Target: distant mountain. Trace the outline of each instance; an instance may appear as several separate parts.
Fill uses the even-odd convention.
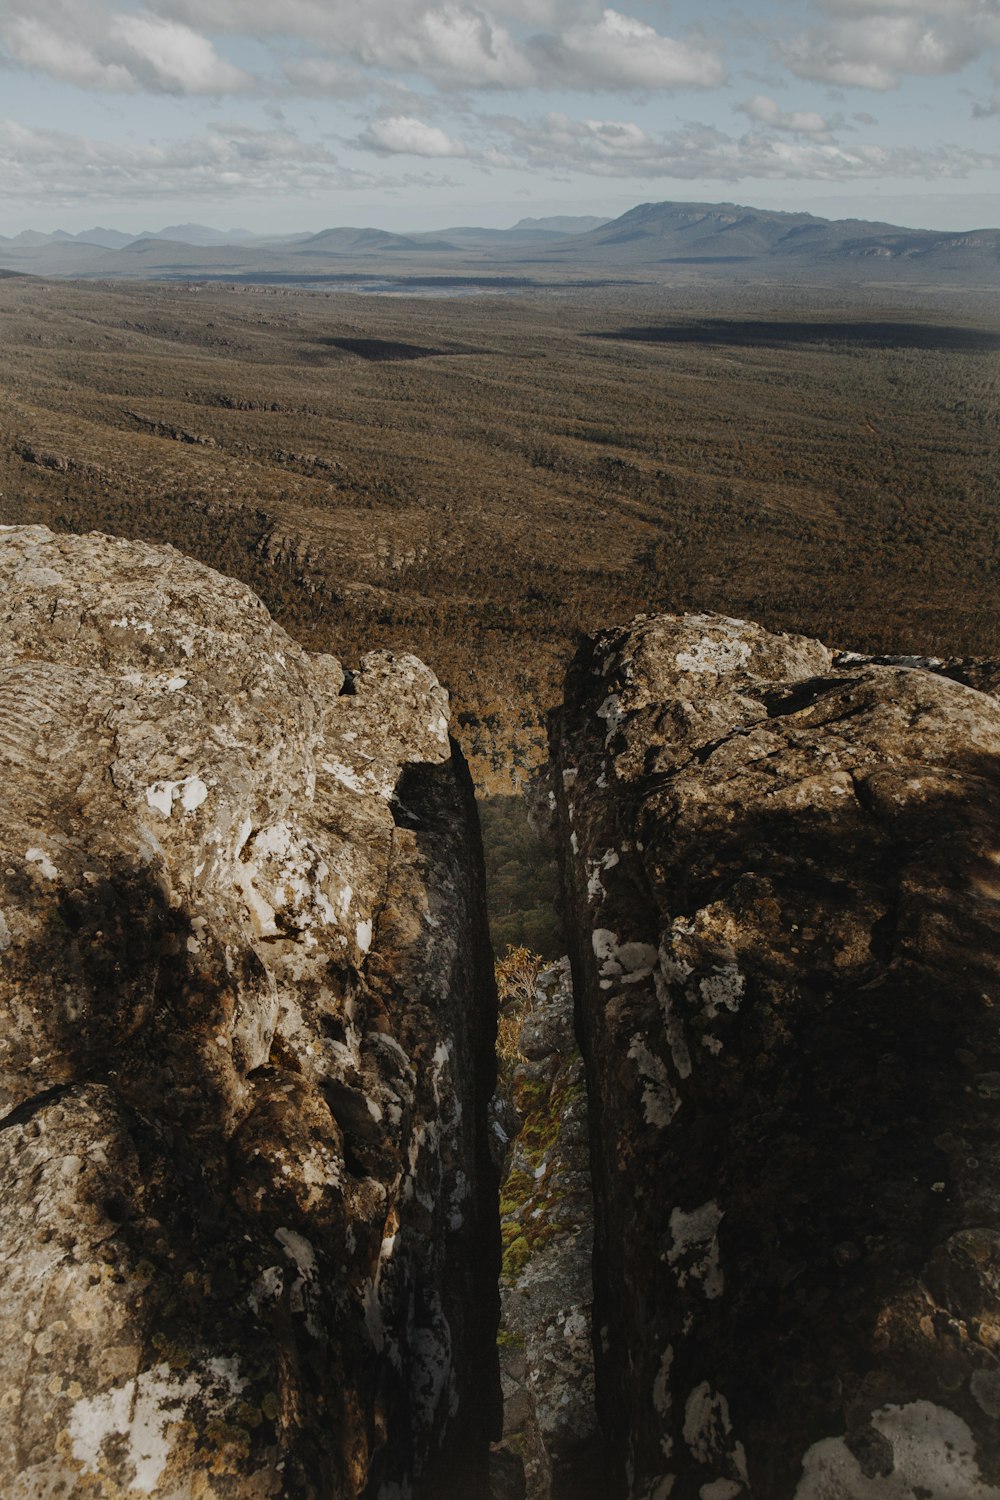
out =
[[[72,234],[58,229],[49,233],[27,230],[13,237],[0,236],[0,244],[25,249],[35,249],[54,244],[62,245],[80,243],[95,244],[108,248],[119,248],[128,243],[134,236],[96,227],[94,229]]]
[[[294,253],[304,255],[331,254],[335,255],[406,251],[452,250],[456,248],[449,242],[436,238],[423,238],[397,234],[377,229],[345,227],[325,230],[295,244]]]
[[[48,244],[57,238],[67,238],[59,231],[51,234],[28,230],[11,237],[3,237],[3,243],[10,246],[20,248],[37,248]]]
[[[509,231],[468,226],[435,232],[397,233],[370,227],[331,227],[316,233],[267,238],[243,230],[219,231],[205,225],[183,224],[134,238],[101,227],[75,234],[27,232],[0,241],[0,267],[41,275],[158,279],[226,279],[308,282],[324,277],[445,278],[449,284],[464,277],[500,277],[544,284],[565,277],[653,278],[681,274],[794,280],[809,277],[835,282],[862,277],[867,281],[944,279],[955,285],[1000,285],[1000,228],[941,233],[860,220],[829,220],[806,213],[777,212],[728,203],[659,202],[642,204],[613,220],[590,216],[523,219]]]
[[[566,234],[577,234],[589,232],[611,222],[610,218],[598,216],[567,216],[563,215],[538,218],[523,218],[514,225],[512,232],[523,231],[545,231]]]
[[[72,237],[75,242],[98,245],[108,249],[120,249],[131,242],[136,236],[115,230],[96,226],[92,229],[80,232]]]
[[[823,266],[860,260],[955,262],[956,258],[1000,269],[1000,230],[989,229],[960,233],[906,229],[883,223],[855,220],[832,221],[808,214],[760,210],[738,205],[668,202],[643,204],[599,228],[560,244],[559,255],[622,266],[715,263],[791,259]]]
[[[257,240],[262,238],[247,230],[238,228],[223,231],[195,223],[166,226],[158,231],[144,230],[132,239],[160,239],[192,245],[225,245]]]

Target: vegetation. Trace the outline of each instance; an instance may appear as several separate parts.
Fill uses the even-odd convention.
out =
[[[494,951],[523,953],[529,949],[540,961],[553,961],[566,950],[557,913],[558,871],[553,839],[532,825],[524,797],[495,795],[479,801],[486,863],[488,910]]]
[[[523,1025],[533,1006],[538,976],[543,966],[542,957],[523,946],[507,948],[504,954],[496,959],[495,968],[499,1007],[497,1042],[497,1052],[501,1073],[505,1082],[509,1082],[509,1077],[517,1063],[524,1060],[520,1051],[520,1037]]]
[[[855,291],[680,281],[461,298],[375,298],[279,287],[50,283],[11,277],[0,282],[3,405],[0,417],[0,521],[40,521],[62,530],[103,530],[168,542],[248,582],[294,635],[349,662],[378,646],[417,651],[453,692],[454,724],[483,795],[496,941],[557,953],[552,861],[511,798],[545,755],[544,719],[580,632],[659,609],[717,610],[861,650],[1000,655],[1000,419],[997,300],[969,291],[861,286]]]

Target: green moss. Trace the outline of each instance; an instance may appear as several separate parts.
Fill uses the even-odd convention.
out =
[[[560,1203],[569,1196],[569,1189],[552,1185],[560,1164],[559,1136],[567,1110],[585,1094],[583,1082],[573,1081],[567,1066],[562,1066],[552,1082],[525,1075],[520,1069],[514,1085],[514,1101],[522,1120],[517,1145],[518,1156],[528,1164],[510,1171],[501,1186],[500,1203],[503,1279],[512,1283],[546,1244],[572,1227]],[[565,1064],[572,1065],[575,1058],[567,1058]]]
[[[515,1238],[505,1247],[502,1259],[502,1274],[505,1279],[512,1280],[518,1276],[531,1257],[532,1250],[527,1239],[524,1235],[520,1235]]]

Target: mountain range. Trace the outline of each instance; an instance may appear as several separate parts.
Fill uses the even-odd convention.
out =
[[[1000,283],[1000,229],[986,228],[954,232],[923,230],[861,220],[829,220],[806,213],[779,212],[726,203],[665,202],[641,204],[614,220],[591,216],[522,219],[509,230],[464,226],[429,232],[399,233],[367,227],[333,227],[318,232],[269,237],[241,229],[223,231],[199,224],[181,224],[134,236],[98,227],[76,234],[27,232],[0,239],[0,268],[30,274],[91,279],[228,280],[302,283],[388,277],[406,282],[499,279],[543,283],[597,274],[604,278],[657,279],[684,274],[724,274],[769,279],[820,275],[823,279],[915,280],[991,286]]]

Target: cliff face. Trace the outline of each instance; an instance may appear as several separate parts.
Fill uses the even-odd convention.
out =
[[[623,1492],[638,1500],[867,1500],[1000,1497],[1000,864],[1000,703],[932,671],[838,658],[817,643],[713,616],[647,619],[597,637],[579,652],[552,730],[553,768],[579,1025],[589,1080],[596,1216],[595,1309],[598,1398]]]
[[[0,1182],[0,1492],[14,1500],[68,1493],[114,1497],[381,1497],[478,1495],[496,1415],[496,1188],[485,1139],[496,1016],[471,784],[448,736],[446,695],[416,659],[374,653],[347,679],[335,660],[298,649],[247,590],[166,548],[10,527],[0,532],[0,1006]]]
[[[293,644],[249,591],[163,547],[0,528],[0,1491],[6,1499],[303,1500],[474,1500],[485,1495],[488,1440],[498,1432],[496,1176],[488,1141],[496,1011],[472,787],[448,736],[446,696],[415,658],[374,652],[352,673]],[[832,654],[821,644],[715,616],[641,619],[582,648],[552,727],[553,779],[585,1082],[569,1030],[570,991],[562,968],[546,974],[521,1035],[512,1094],[522,1129],[508,1166],[504,1282],[509,1434],[526,1440],[534,1492],[609,1500],[590,1401],[586,1129],[595,1197],[594,1372],[617,1498],[660,1500],[1000,1500],[1000,709],[997,664],[916,664]]]
[[[526,1500],[607,1500],[603,1445],[596,1419],[592,1341],[592,1208],[586,1094],[582,1059],[574,1039],[573,996],[567,959],[540,972],[518,1038],[519,1059],[511,1069],[506,1091],[516,1133],[506,1159],[500,1197],[502,1244],[500,1355],[504,1405],[504,1440],[507,1450],[522,1459]]]

